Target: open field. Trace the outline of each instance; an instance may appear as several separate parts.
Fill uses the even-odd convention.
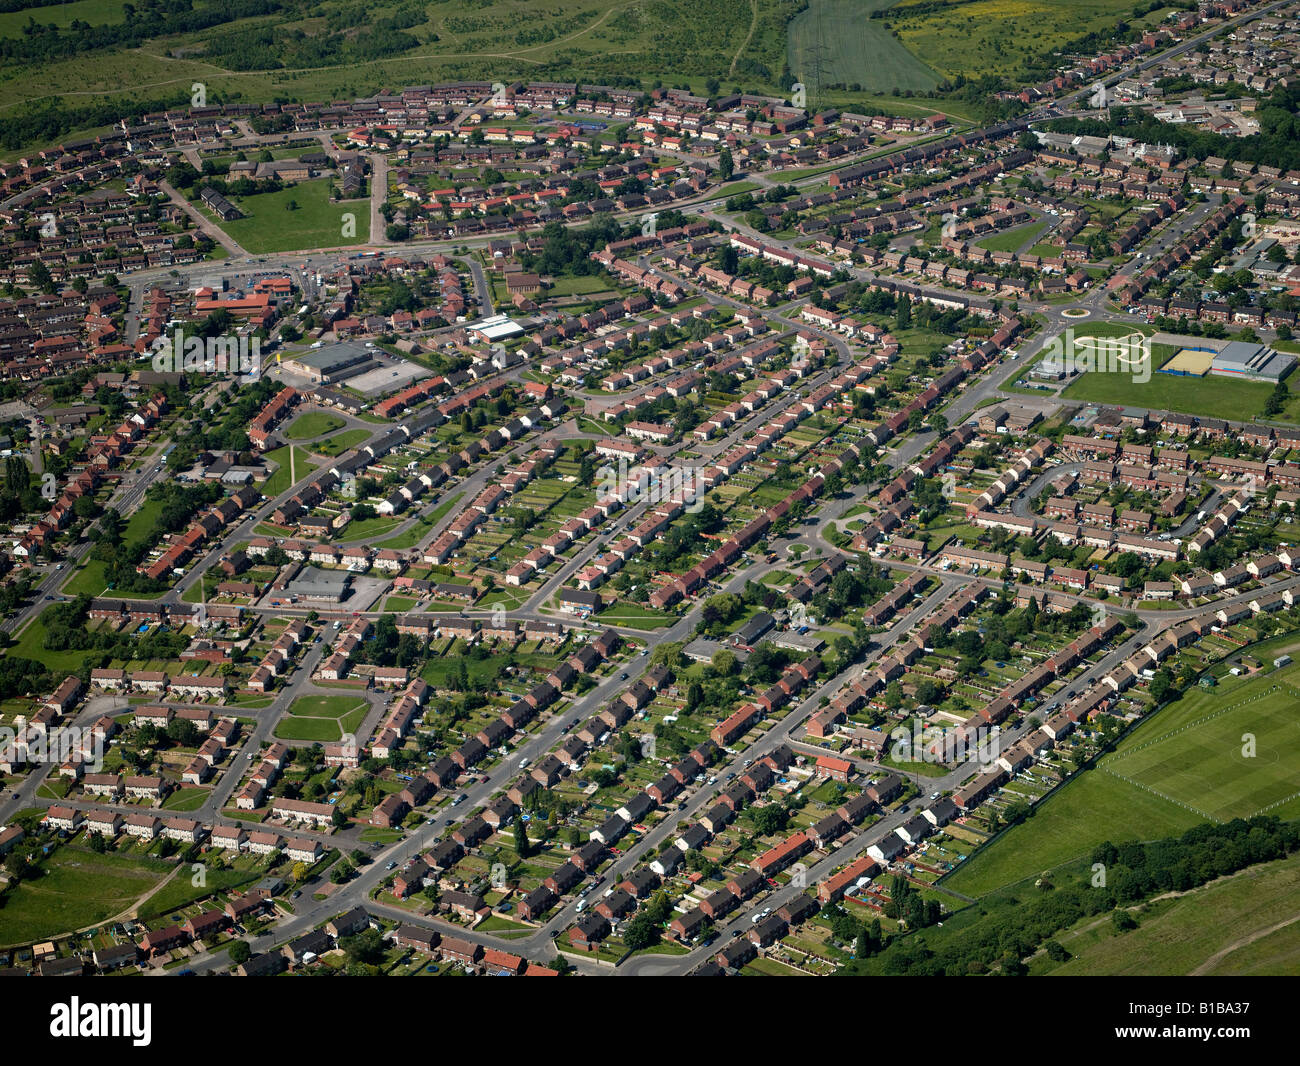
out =
[[[261,492],[269,498],[279,495],[291,487],[291,473],[300,481],[316,470],[316,465],[306,461],[309,454],[308,449],[294,445],[293,449],[294,467],[291,472],[289,446],[285,446],[266,453],[267,460],[282,465],[259,486]]]
[[[70,845],[61,848],[44,864],[47,874],[23,883],[7,897],[0,911],[0,944],[26,943],[63,932],[96,924],[127,909],[175,869],[174,865],[155,858],[96,853],[87,848]]]
[[[1037,239],[1046,227],[1046,221],[1041,221],[999,232],[995,235],[975,242],[978,247],[994,251],[1017,251],[1026,243]],[[1051,254],[1059,254],[1059,249],[1055,249]]]
[[[1070,400],[1134,406],[1250,422],[1260,415],[1273,387],[1266,383],[1243,381],[1220,377],[1181,377],[1155,372],[1146,383],[1135,383],[1128,374],[1085,373],[1060,394]]]
[[[1101,762],[1100,770],[1198,811],[1207,819],[1221,821],[1263,813],[1276,813],[1285,818],[1300,814],[1300,805],[1294,798],[1300,785],[1300,722],[1295,713],[1300,691],[1281,679],[1296,676],[1290,668],[1227,692],[1197,690],[1183,697],[1148,727],[1154,732],[1137,745],[1127,744]],[[1253,737],[1253,747],[1248,748],[1243,737]]]
[[[1300,890],[1300,855],[1285,859],[1255,866],[1172,899],[1157,901],[1139,916],[1139,928],[1117,936],[1109,923],[1088,919],[1056,938],[1074,957],[1057,966],[1040,957],[1030,971],[1062,976],[1179,975],[1293,975],[1300,972],[1300,922],[1295,903]]]
[[[306,696],[295,699],[289,708],[288,713],[275,728],[276,736],[282,739],[328,742],[340,740],[345,734],[355,732],[364,718],[368,705],[365,701],[350,695]]]
[[[976,897],[1086,856],[1100,843],[1155,839],[1175,835],[1199,822],[1265,813],[1291,818],[1300,815],[1300,801],[1294,795],[1300,775],[1300,747],[1294,715],[1296,666],[1254,679],[1226,679],[1212,691],[1194,690],[1130,733],[1113,753],[1045,800],[1028,820],[1001,835],[942,882],[947,887]],[[1243,733],[1256,735],[1256,755],[1251,760],[1242,756]]]
[[[23,36],[23,30],[30,18],[41,26],[53,25],[61,28],[67,28],[73,21],[83,21],[92,25],[116,25],[125,21],[124,0],[73,0],[73,2],[0,13],[0,38],[19,38]]]
[[[872,20],[897,31],[906,50],[920,57],[943,76],[962,74],[975,78],[984,74],[1015,75],[1023,70],[1025,63],[1088,33],[1113,27],[1120,16],[1132,13],[1133,0],[952,0],[943,6],[926,3],[909,12],[911,4],[879,5],[890,8],[882,20]]]
[[[301,415],[294,419],[285,432],[286,437],[292,440],[303,440],[315,438],[342,428],[345,424],[344,420],[330,413],[318,411],[313,411]]]
[[[542,7],[523,0],[461,0],[413,9],[394,0],[379,0],[365,9],[366,23],[360,30],[347,20],[352,10],[346,0],[288,0],[276,14],[231,20],[204,30],[142,39],[137,46],[85,50],[72,41],[61,49],[38,50],[9,64],[10,77],[0,83],[0,110],[51,97],[70,109],[88,109],[108,98],[134,96],[174,104],[189,100],[193,82],[204,84],[209,100],[314,100],[367,95],[386,87],[460,80],[580,80],[597,83],[631,75],[689,85],[701,92],[708,77],[731,79],[729,86],[777,90],[786,56],[785,25],[798,8],[792,0],[656,0],[648,5],[621,0],[571,0]],[[67,7],[93,26],[122,22],[124,5],[106,0],[82,0]],[[59,6],[33,11],[38,23],[65,22]],[[6,14],[10,32],[20,32],[28,13]],[[76,128],[100,126],[105,120],[89,112]],[[403,30],[380,30],[376,24],[399,16]],[[407,25],[412,10],[419,22]]]
[[[360,444],[370,435],[366,429],[355,429],[338,433],[314,445],[312,450],[319,454],[334,457]]]
[[[251,252],[279,252],[310,248],[362,244],[369,240],[370,209],[367,199],[330,202],[331,178],[319,178],[284,187],[276,192],[261,193],[248,197],[231,197],[246,217],[223,223],[209,215],[235,241]],[[342,236],[345,216],[351,216],[355,225],[354,236]]]
[[[808,86],[810,108],[818,106],[817,94],[822,85],[833,84],[859,85],[867,91],[926,90],[936,85],[941,78],[926,63],[889,33],[883,21],[867,18],[872,11],[891,7],[893,0],[811,0],[809,7],[791,22],[788,37],[787,60],[794,79]]]

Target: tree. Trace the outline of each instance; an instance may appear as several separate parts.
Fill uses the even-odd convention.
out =
[[[383,960],[385,945],[382,932],[374,929],[367,929],[353,936],[343,938],[340,943],[350,963],[372,966]]]
[[[247,941],[241,940],[235,940],[230,946],[228,953],[232,963],[236,965],[241,965],[249,960],[252,954],[250,946]]]
[[[732,154],[729,148],[725,147],[721,150],[719,157],[719,176],[722,181],[728,181],[732,176],[734,172],[734,163]]]
[[[180,718],[171,720],[166,727],[167,737],[182,747],[192,747],[197,744],[198,734],[197,728],[192,721]]]
[[[896,325],[899,330],[905,330],[911,327],[912,323],[912,317],[911,300],[907,293],[903,293],[898,298],[896,308]]]
[[[1269,416],[1275,416],[1283,411],[1289,398],[1289,389],[1284,381],[1279,380],[1272,391],[1264,406],[1264,415]]]
[[[650,918],[649,914],[642,910],[633,917],[627,924],[623,932],[623,940],[626,947],[632,951],[637,951],[653,945],[659,940],[659,930],[657,926]]]
[[[736,672],[737,662],[735,654],[728,649],[723,648],[714,653],[710,661],[711,669],[720,677],[729,677]]]
[[[292,875],[294,882],[301,883],[306,879],[309,874],[309,868],[306,863],[300,861],[295,863],[292,869]]]
[[[516,816],[513,832],[515,850],[521,860],[525,858],[530,854],[531,846],[527,831],[527,825],[522,816]]]

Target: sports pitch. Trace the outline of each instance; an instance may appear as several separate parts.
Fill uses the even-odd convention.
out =
[[[1216,689],[1196,689],[1141,724],[1091,771],[1080,774],[1035,809],[1032,817],[991,841],[942,882],[955,890],[977,897],[1085,858],[1102,841],[1152,840],[1179,834],[1195,824],[1270,813],[1285,820],[1300,817],[1300,668],[1293,666],[1256,678],[1224,678]],[[1254,735],[1255,756],[1244,755],[1243,734]]]
[[[1197,812],[1206,818],[1219,822],[1274,811],[1294,815],[1300,790],[1300,691],[1289,683],[1269,677],[1236,692],[1225,701],[1216,699],[1213,692],[1188,695],[1154,726],[1160,732],[1132,748],[1127,746],[1102,762],[1099,769]]]
[[[1179,350],[1175,356],[1159,368],[1161,372],[1190,376],[1203,377],[1209,370],[1215,357],[1215,353],[1211,351],[1184,348]]]

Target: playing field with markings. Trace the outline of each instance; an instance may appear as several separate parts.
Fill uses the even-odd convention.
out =
[[[1188,807],[1217,822],[1276,810],[1281,816],[1294,815],[1300,788],[1300,691],[1274,674],[1236,692],[1225,701],[1213,691],[1192,694],[1162,717],[1159,734],[1102,761],[1101,769]]]
[[[889,33],[883,22],[868,17],[873,10],[891,7],[895,0],[811,0],[808,7],[789,23],[787,59],[795,80],[804,83],[813,97],[821,87],[833,83],[858,84],[868,91],[927,90],[935,86],[941,78],[925,62]]]
[[[1092,849],[1104,841],[1152,840],[1177,835],[1197,823],[1265,813],[1288,819],[1300,818],[1300,666],[1290,666],[1258,677],[1224,677],[1215,689],[1195,689],[1141,724],[1091,771],[1080,774],[1036,808],[1032,817],[995,838],[943,880],[946,887],[978,897],[1069,863],[1086,860]],[[1255,736],[1255,757],[1243,755],[1243,734]]]

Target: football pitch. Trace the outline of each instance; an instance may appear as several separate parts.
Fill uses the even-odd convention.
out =
[[[1216,688],[1194,690],[1141,724],[1091,770],[1078,775],[1037,807],[1030,818],[991,841],[943,880],[946,887],[978,897],[1070,863],[1083,861],[1097,844],[1172,837],[1199,823],[1268,813],[1286,820],[1300,817],[1300,664],[1253,678],[1224,678]]]
[[[1300,690],[1272,674],[1231,695],[1225,704],[1213,691],[1192,693],[1169,711],[1169,717],[1155,723],[1158,734],[1133,747],[1125,747],[1101,762],[1101,769],[1218,822],[1270,812],[1281,807],[1293,808],[1300,793]]]

